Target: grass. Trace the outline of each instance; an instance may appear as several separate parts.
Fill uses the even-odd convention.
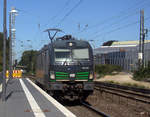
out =
[[[122,68],[119,66],[115,65],[105,64],[106,65],[98,64],[100,65],[95,65],[95,71],[99,76],[100,77],[104,77],[106,75],[115,75],[122,71]]]
[[[136,83],[121,83],[110,80],[111,81],[106,81],[104,82],[109,83],[116,84],[126,86],[133,87],[146,89],[150,89],[150,88],[143,85],[140,85]]]
[[[134,70],[133,78],[138,81],[145,81],[149,79],[150,77],[150,61],[149,61],[147,66],[145,67],[142,66],[135,71]]]

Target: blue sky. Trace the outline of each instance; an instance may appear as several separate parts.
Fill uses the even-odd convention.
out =
[[[19,14],[16,18],[16,48],[17,58],[19,58],[24,50],[31,49],[39,50],[43,45],[48,43],[49,41],[47,33],[43,32],[46,28],[52,28],[56,27],[61,29],[67,34],[71,34],[79,39],[90,40],[94,40],[93,44],[98,47],[104,42],[110,40],[117,40],[121,41],[128,40],[139,40],[139,23],[138,23],[140,15],[140,9],[144,9],[145,13],[145,27],[150,29],[150,0],[8,0],[7,12],[9,12],[12,6],[16,7],[18,10],[18,14]],[[3,29],[2,25],[3,17],[2,18],[3,13],[2,11],[3,5],[3,0],[0,0],[0,33]],[[60,36],[65,34],[61,33],[57,35]],[[146,39],[150,39],[149,37]],[[8,13],[7,16],[8,19]],[[20,46],[23,45],[23,47]]]

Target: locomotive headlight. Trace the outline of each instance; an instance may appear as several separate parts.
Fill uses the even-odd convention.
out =
[[[93,79],[94,77],[93,72],[90,72],[89,79]]]
[[[75,74],[70,74],[70,77],[73,78],[75,77]]]
[[[55,79],[55,76],[54,71],[51,71],[50,73],[50,77],[51,79]]]
[[[73,43],[71,42],[70,41],[69,46],[73,46]]]

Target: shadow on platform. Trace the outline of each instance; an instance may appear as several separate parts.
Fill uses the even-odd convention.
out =
[[[2,83],[2,72],[0,72],[0,86]]]
[[[1,101],[2,91],[2,85],[1,87],[2,81],[2,72],[0,72],[0,99]]]
[[[1,101],[2,92],[0,92],[0,99]]]
[[[6,83],[6,101],[9,100],[7,99],[11,97],[13,93],[17,93],[22,92],[24,91],[19,89],[14,89],[14,88],[16,84],[13,82],[15,82],[14,79],[10,79],[12,80],[7,80]],[[2,98],[2,79],[3,81],[2,77],[1,72],[0,75],[0,101]]]

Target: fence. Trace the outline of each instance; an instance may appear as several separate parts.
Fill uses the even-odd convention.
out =
[[[133,71],[137,69],[138,67],[138,48],[136,49],[131,49],[127,51],[121,51],[113,52],[109,52],[104,54],[100,53],[102,54],[97,54],[95,57],[95,64],[107,64],[118,65],[122,67],[124,69],[122,70],[129,71]],[[148,49],[146,48],[144,52],[144,66],[147,66],[149,61],[150,61],[150,49]]]

